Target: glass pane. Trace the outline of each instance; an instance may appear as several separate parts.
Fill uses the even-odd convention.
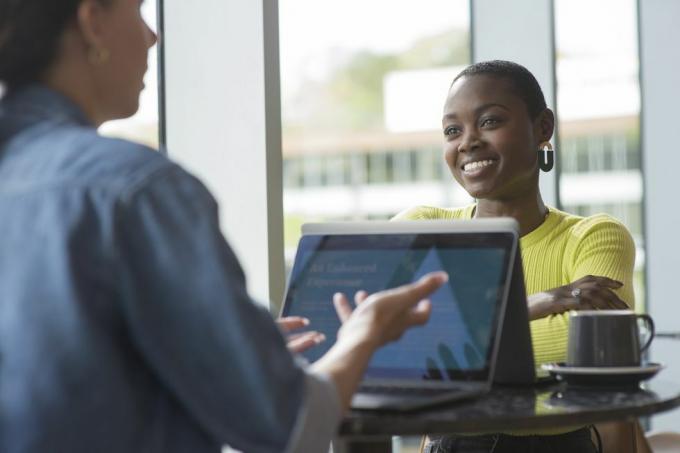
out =
[[[159,147],[158,126],[158,85],[157,62],[157,46],[149,50],[148,69],[144,80],[145,86],[140,97],[140,106],[138,112],[130,118],[104,123],[100,128],[100,134],[122,138],[142,143],[155,149]],[[142,6],[142,15],[152,30],[156,31],[157,3],[151,0],[146,0]]]
[[[636,273],[635,277],[636,303],[639,310],[644,310],[644,240],[642,232],[642,201],[643,189],[640,162],[640,102],[637,18],[637,5],[635,0],[603,0],[596,2],[585,0],[555,0],[557,62],[558,110],[560,141],[560,199],[566,211],[584,215],[606,212],[620,220],[630,229],[637,246]]]
[[[285,244],[288,264],[296,248],[301,223],[312,221],[360,219],[386,219],[413,205],[426,204],[456,206],[470,201],[466,193],[452,182],[442,156],[441,113],[450,81],[469,61],[469,13],[467,0],[422,0],[416,3],[402,0],[347,0],[340,2],[319,2],[315,0],[279,0],[283,135]]]

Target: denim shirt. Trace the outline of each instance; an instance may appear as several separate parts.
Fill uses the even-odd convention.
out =
[[[335,386],[324,376],[309,374],[295,363],[270,315],[253,303],[246,292],[243,271],[219,230],[217,205],[202,183],[158,152],[125,141],[101,137],[76,106],[59,94],[38,84],[7,95],[0,102],[0,445],[2,453],[35,452],[219,452],[223,443],[246,452],[323,451],[337,427],[340,413]]]

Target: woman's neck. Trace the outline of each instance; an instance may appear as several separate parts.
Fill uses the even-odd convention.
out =
[[[47,68],[42,77],[42,83],[65,96],[78,106],[89,121],[96,127],[109,119],[98,101],[97,91],[91,75],[91,64],[88,62],[84,44],[77,30],[70,28],[63,33],[60,44],[60,52],[54,63]]]
[[[80,84],[80,88],[72,82],[78,78],[65,78],[59,73],[52,73],[42,81],[46,86],[58,92],[69,99],[80,108],[85,116],[94,127],[99,127],[105,120],[93,100],[92,91],[85,82]]]
[[[538,228],[544,221],[549,211],[543,202],[539,191],[529,195],[508,200],[478,199],[474,215],[475,218],[492,217],[512,217],[519,223],[520,229],[520,235],[523,236]]]

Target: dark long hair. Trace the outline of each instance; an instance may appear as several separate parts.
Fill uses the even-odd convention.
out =
[[[38,81],[53,62],[56,56],[60,39],[64,31],[71,21],[75,20],[78,7],[82,0],[0,0],[0,80],[9,90],[23,85]],[[104,4],[109,4],[113,0],[97,0]]]

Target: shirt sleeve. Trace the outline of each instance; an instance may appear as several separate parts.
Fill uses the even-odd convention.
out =
[[[326,374],[307,374],[306,385],[307,391],[305,397],[305,404],[300,412],[296,426],[292,434],[286,452],[292,453],[325,452],[329,450],[331,438],[335,436],[342,416],[339,398],[335,384]]]
[[[608,215],[598,215],[583,219],[574,229],[567,243],[565,257],[565,273],[569,284],[587,275],[608,277],[622,282],[624,287],[614,290],[620,298],[634,309],[633,275],[635,256],[635,245],[629,232],[624,226]],[[569,322],[569,314],[565,313],[531,321],[531,328],[536,364],[565,361],[566,357]]]
[[[399,221],[412,220],[420,220],[429,218],[422,212],[423,208],[419,206],[408,208],[396,214],[391,220]]]
[[[159,171],[137,187],[130,188],[120,200],[116,210],[115,243],[124,291],[122,296],[124,317],[134,344],[164,386],[173,394],[192,418],[217,442],[248,452],[304,451],[299,446],[328,444],[337,427],[340,415],[338,398],[333,383],[324,377],[308,374],[296,364],[269,313],[252,302],[246,291],[245,278],[235,256],[220,232],[216,202],[201,183],[177,166]]]
[[[602,276],[623,282],[622,288],[615,290],[619,297],[631,307],[635,308],[635,301],[633,287],[633,280],[635,256],[635,244],[626,227],[608,215],[598,215],[584,219],[574,232],[576,238],[570,251],[568,260],[570,280],[574,281],[588,275]]]

